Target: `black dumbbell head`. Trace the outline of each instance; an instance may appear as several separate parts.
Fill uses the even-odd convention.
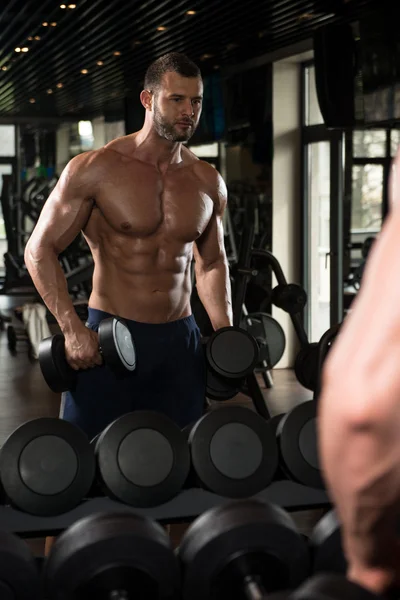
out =
[[[99,476],[106,494],[128,505],[139,507],[157,506],[176,496],[182,488],[189,474],[190,458],[188,443],[184,434],[175,423],[163,414],[151,411],[136,411],[122,416],[108,426],[98,438],[95,449]]]
[[[309,570],[309,557],[307,545],[304,539],[298,532],[290,516],[283,510],[276,506],[251,499],[234,501],[212,509],[203,514],[192,524],[183,537],[179,551],[183,574],[183,600],[194,600],[236,598],[241,597],[240,592],[243,581],[247,575],[257,578],[267,592],[297,587],[307,577]]]
[[[45,565],[44,574],[46,597],[50,600],[63,600],[67,598],[145,598],[151,600],[170,600],[178,596],[180,585],[180,578],[178,562],[171,547],[170,539],[162,527],[146,517],[129,513],[95,514],[76,522],[58,538]]]
[[[94,453],[86,436],[79,428],[64,420],[53,418],[40,418],[28,422],[17,428],[7,439],[0,451],[0,471],[4,491],[11,503],[24,512],[40,516],[59,515],[75,507],[88,493],[93,483],[95,471],[95,462]]]

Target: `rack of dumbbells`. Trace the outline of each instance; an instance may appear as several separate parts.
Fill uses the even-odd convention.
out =
[[[95,597],[125,600],[132,598],[181,598],[193,600],[207,598],[238,598],[260,600],[279,590],[281,599],[325,598],[326,590],[339,589],[353,595],[360,591],[338,576],[346,569],[340,542],[340,528],[333,511],[324,516],[309,539],[299,533],[289,513],[306,508],[331,506],[319,471],[315,439],[309,438],[315,413],[305,408],[317,402],[318,387],[313,401],[300,405],[285,415],[268,420],[252,410],[239,406],[221,405],[182,430],[164,415],[149,411],[139,411],[119,417],[91,441],[74,425],[59,419],[39,418],[21,425],[7,439],[0,451],[1,504],[0,509],[0,594],[16,599],[61,600]],[[256,342],[248,332],[235,327],[215,332],[204,345],[207,368],[223,381],[245,376],[258,359]],[[123,369],[134,370],[136,360],[135,347],[121,321],[113,319],[103,321],[98,335],[105,364],[123,375]],[[67,365],[60,336],[43,341],[39,361],[47,383],[58,391],[74,386],[74,375]],[[20,538],[59,535],[47,559],[36,561]],[[192,522],[176,552],[161,523]],[[339,328],[333,328],[319,342],[317,362],[320,367]],[[248,350],[231,359],[235,347]],[[320,571],[332,573],[321,578]]]

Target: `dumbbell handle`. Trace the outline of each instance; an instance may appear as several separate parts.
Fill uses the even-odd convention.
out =
[[[263,600],[267,598],[267,594],[261,583],[251,576],[246,576],[243,583],[244,585],[244,590],[247,600]]]

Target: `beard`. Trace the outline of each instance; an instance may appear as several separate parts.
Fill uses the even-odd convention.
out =
[[[153,121],[155,129],[159,136],[172,142],[184,142],[189,140],[193,135],[196,129],[193,123],[192,127],[182,131],[178,131],[173,123],[170,123],[161,113],[156,104],[154,107],[154,114]]]

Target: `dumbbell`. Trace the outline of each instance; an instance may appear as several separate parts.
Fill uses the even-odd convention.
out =
[[[286,345],[286,339],[283,329],[279,323],[267,313],[259,312],[244,315],[242,319],[241,326],[249,332],[257,341],[259,348],[259,361],[256,370],[272,369],[281,359],[284,353]]]
[[[0,531],[0,598],[3,600],[41,600],[41,586],[40,577],[35,560],[28,546],[23,540],[16,536],[7,532]]]
[[[101,598],[113,600],[171,600],[179,597],[180,587],[179,563],[174,553],[169,537],[162,527],[147,517],[129,513],[102,513],[91,515],[76,522],[58,537],[44,566],[43,575],[45,597],[49,600],[79,600],[83,598]]]
[[[162,504],[173,498],[181,491],[188,476],[190,467],[190,457],[188,444],[185,435],[174,422],[163,414],[153,411],[136,411],[122,416],[105,428],[93,443],[97,464],[97,475],[98,487],[108,496],[125,504],[136,507],[150,507]]]
[[[100,323],[98,331],[99,347],[103,359],[107,366],[118,376],[123,376],[136,368],[136,355],[134,343],[130,332],[126,324],[123,320],[111,317],[104,320]],[[41,340],[39,347],[39,362],[43,376],[50,389],[57,393],[75,389],[78,373],[67,363],[65,355],[65,338],[61,333]]]
[[[257,342],[253,336],[243,328],[231,326],[222,328],[216,331],[208,338],[203,339],[205,350],[207,368],[206,393],[207,397],[214,400],[227,400],[234,397],[239,391],[246,376],[253,372],[259,361],[259,348]]]
[[[280,474],[284,477],[313,488],[324,489],[325,485],[320,468],[318,455],[317,436],[317,403],[313,400],[301,403],[287,413],[274,416],[268,422],[271,429],[276,436],[278,447]]]
[[[297,530],[295,525],[289,514],[280,507],[253,499],[232,501],[207,511],[193,522],[182,538],[178,553],[182,568],[182,596],[183,600],[234,599],[261,600],[276,591],[294,589],[304,581],[309,574],[309,554],[306,540]]]
[[[191,427],[185,429],[190,449],[192,472],[186,486],[199,486],[222,496],[233,498],[241,498],[254,495],[265,489],[271,482],[277,469],[278,459],[277,444],[273,433],[267,422],[252,410],[238,406],[226,406],[212,410],[203,416]]]
[[[39,418],[27,422],[18,427],[6,440],[0,451],[0,477],[5,496],[11,505],[24,512],[40,516],[49,516],[62,514],[76,507],[88,493],[93,483],[95,472],[95,460],[94,453],[86,436],[79,428],[68,422],[57,418]]]
[[[345,575],[347,571],[347,561],[342,547],[341,534],[341,527],[335,509],[332,509],[323,516],[315,526],[310,536],[309,540],[312,558],[312,569],[313,573],[327,572],[341,574]]]

